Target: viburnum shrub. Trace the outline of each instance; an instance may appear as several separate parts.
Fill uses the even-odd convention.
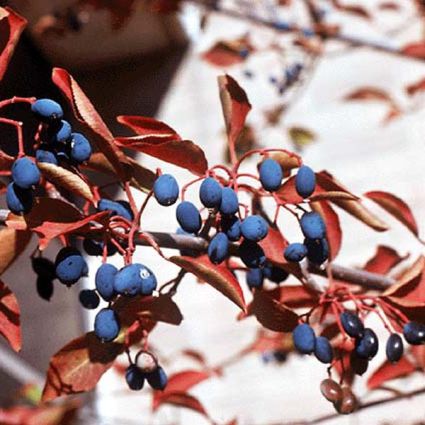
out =
[[[351,388],[355,377],[365,372],[381,346],[385,348],[387,359],[368,380],[368,387],[374,389],[390,379],[412,374],[423,367],[425,336],[425,258],[421,256],[393,277],[386,276],[403,259],[391,248],[382,246],[361,271],[333,264],[341,246],[342,233],[335,205],[376,231],[386,231],[388,226],[327,171],[312,170],[297,154],[278,148],[253,149],[237,157],[235,146],[251,107],[244,91],[230,75],[219,76],[220,95],[226,127],[231,164],[209,165],[200,146],[184,139],[168,125],[154,119],[140,116],[119,116],[117,120],[136,134],[130,137],[114,137],[73,77],[64,69],[54,68],[52,79],[71,106],[76,119],[86,128],[84,134],[75,133],[64,116],[61,105],[53,100],[16,97],[0,101],[0,110],[14,103],[30,109],[38,126],[33,140],[24,142],[21,122],[0,117],[0,122],[16,127],[18,152],[15,158],[0,150],[2,176],[9,180],[3,188],[9,210],[2,213],[4,228],[0,233],[3,255],[0,261],[2,273],[24,249],[33,235],[38,239],[38,247],[31,257],[40,296],[51,298],[54,279],[69,287],[76,286],[82,277],[89,276],[93,286],[78,293],[82,307],[98,310],[90,332],[70,342],[52,357],[42,397],[42,402],[91,390],[120,354],[126,353],[128,362],[122,371],[129,388],[137,392],[148,385],[154,390],[153,409],[167,403],[188,407],[208,417],[201,403],[187,392],[196,384],[220,373],[220,368],[209,368],[199,353],[185,352],[200,361],[202,370],[182,371],[169,377],[159,358],[150,348],[150,333],[159,321],[178,326],[184,318],[173,298],[186,274],[190,273],[212,286],[240,308],[239,321],[254,315],[263,328],[257,339],[245,352],[260,351],[266,361],[284,361],[289,352],[315,356],[323,365],[324,380],[316,385],[340,414],[356,411],[358,401]],[[0,331],[16,351],[20,349],[19,309],[15,297],[5,284],[1,282]],[[364,195],[400,222],[418,238],[418,227],[409,207],[399,198],[387,192],[373,191]],[[132,261],[138,245],[150,246],[156,254],[181,268],[179,274],[166,282],[157,281],[154,268]],[[159,168],[154,171],[143,168],[126,151],[140,152],[190,171],[194,178],[183,182]],[[153,233],[141,225],[147,204],[156,204],[157,212],[180,227],[175,234]],[[10,9],[1,9],[9,26],[9,39],[0,57],[2,76],[25,21]],[[298,238],[287,241],[285,225],[278,225],[281,210],[290,214],[299,228]],[[100,174],[107,174],[124,193],[120,200],[110,199],[99,181]],[[372,315],[380,319],[388,335],[380,341],[374,329],[365,326],[366,319]],[[45,248],[56,238],[63,246],[53,260],[44,256]],[[85,255],[100,256],[103,264],[96,270],[89,269]],[[259,165],[248,173],[240,167],[254,157]],[[245,300],[240,281],[242,275],[251,291],[250,300]],[[184,199],[188,190],[198,191],[199,201],[194,203]],[[109,263],[110,255],[118,255],[122,260],[120,269]],[[144,192],[143,203],[137,204],[132,190]],[[181,250],[178,255],[166,256],[162,248]],[[273,202],[273,209],[264,207],[264,200]]]

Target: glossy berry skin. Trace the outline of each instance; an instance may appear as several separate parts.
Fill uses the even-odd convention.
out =
[[[114,283],[115,277],[119,270],[112,264],[104,263],[98,269],[95,276],[95,285],[98,292],[101,297],[106,301],[110,301],[114,298],[115,294],[114,287]]]
[[[157,280],[152,271],[142,264],[134,263],[124,267],[115,275],[114,284],[114,291],[120,295],[134,296],[138,294],[145,295],[151,295],[157,285]]]
[[[326,234],[326,227],[324,222],[322,218],[318,213],[314,212],[309,212],[302,215],[300,222],[301,229],[305,237],[309,239],[321,239],[325,238]]]
[[[83,242],[83,247],[85,251],[88,255],[95,256],[101,256],[103,255],[104,243],[103,241],[99,241],[87,238],[85,238]],[[107,256],[111,256],[115,254],[117,251],[117,249],[115,245],[111,243],[107,243]]]
[[[200,187],[199,195],[201,202],[205,207],[210,208],[216,208],[220,207],[221,202],[222,198],[222,187],[214,178],[208,177],[202,183]]]
[[[404,325],[403,330],[403,335],[405,339],[409,344],[414,345],[420,345],[425,343],[425,324],[411,321]]]
[[[222,197],[220,205],[220,213],[228,215],[232,215],[237,213],[239,209],[239,203],[238,198],[236,193],[232,188],[226,187],[222,189]]]
[[[320,385],[320,390],[323,396],[329,401],[334,403],[340,401],[342,398],[342,389],[340,385],[335,381],[331,379],[327,379],[323,380]]]
[[[350,387],[345,386],[343,387],[342,388],[342,396],[341,400],[335,403],[334,404],[335,409],[341,414],[345,414],[345,415],[353,413],[357,408],[358,406],[358,402],[356,397],[352,391]]]
[[[15,214],[24,214],[28,213],[31,209],[33,204],[33,192],[29,189],[22,189],[14,184],[15,183],[10,183],[7,188],[6,195],[6,199],[7,207]]]
[[[50,122],[61,119],[63,116],[63,111],[60,105],[56,102],[50,99],[40,99],[32,104],[31,109],[32,111],[41,121],[49,123]]]
[[[290,262],[299,262],[304,259],[307,253],[307,249],[304,244],[300,243],[290,243],[285,249],[283,254],[285,259]]]
[[[221,217],[221,225],[222,231],[226,233],[227,237],[232,241],[238,241],[241,237],[241,223],[239,219],[234,215],[229,216],[225,215]]]
[[[83,276],[87,275],[88,271],[88,267],[86,262],[78,250],[70,247],[65,247],[60,250],[56,258],[55,263],[55,270],[57,278],[63,283],[67,285],[71,285],[75,283]]]
[[[72,128],[68,121],[64,120],[62,120],[56,124],[51,124],[49,127],[50,138],[50,142],[54,144],[57,143],[65,143],[69,140],[71,139],[72,132]]]
[[[377,354],[379,346],[378,338],[374,331],[369,328],[365,328],[362,337],[356,340],[356,344],[355,351],[357,355],[361,358],[366,359],[371,359]]]
[[[115,311],[109,308],[104,308],[98,312],[95,318],[94,327],[94,331],[96,336],[103,342],[110,342],[114,340],[118,335],[120,331],[120,325],[118,316]]]
[[[183,230],[187,232],[197,234],[201,228],[202,224],[201,217],[198,210],[192,202],[186,201],[182,201],[178,206],[176,210],[176,217],[179,224]]]
[[[316,185],[316,179],[314,171],[310,167],[303,165],[298,170],[297,174],[295,178],[295,187],[297,192],[303,199],[307,198],[314,192]]]
[[[97,295],[96,291],[92,290],[81,290],[79,296],[79,300],[82,306],[87,309],[95,309],[99,306],[100,300],[99,296]]]
[[[103,198],[98,202],[98,206],[97,207],[98,211],[111,211],[111,216],[117,215],[122,217],[130,221],[134,220],[133,219],[133,215],[130,209],[117,201],[113,201],[108,199]]]
[[[314,353],[316,357],[319,361],[323,363],[328,364],[332,362],[334,356],[333,349],[329,341],[326,337],[320,336],[316,338],[316,341]]]
[[[252,268],[247,271],[246,276],[246,282],[249,288],[261,288],[263,285],[264,277],[262,269],[258,268]]]
[[[177,201],[179,194],[179,188],[178,184],[176,180],[172,175],[168,174],[163,174],[156,179],[154,184],[153,189],[154,196],[158,203],[163,206],[169,206],[173,204]]]
[[[304,244],[307,249],[307,257],[310,262],[317,265],[321,265],[323,263],[328,259],[329,255],[329,246],[327,240],[325,239],[311,240],[313,239],[305,239]]]
[[[387,341],[386,346],[386,356],[388,360],[392,363],[394,363],[398,362],[401,358],[404,350],[403,341],[399,334],[394,333],[392,334],[391,334]]]
[[[132,390],[137,391],[141,390],[143,387],[145,379],[145,375],[141,369],[136,365],[132,364],[126,370],[125,375],[125,379],[129,388]]]
[[[145,375],[148,382],[153,389],[163,391],[166,387],[168,382],[168,378],[165,372],[161,366],[158,366],[153,372],[147,373]]]
[[[15,185],[23,189],[28,189],[38,184],[40,180],[41,175],[39,170],[36,164],[29,157],[23,157],[16,160],[13,164],[11,169],[12,173],[11,175]]]
[[[265,238],[268,232],[268,225],[265,219],[258,215],[252,215],[243,220],[241,226],[241,232],[243,237],[248,240],[252,241],[257,242]]]
[[[58,160],[54,152],[47,150],[39,148],[36,152],[36,161],[40,163],[52,163],[50,164],[58,165]]]
[[[259,171],[259,175],[260,181],[264,189],[271,192],[277,190],[281,185],[283,177],[282,169],[278,162],[270,158],[265,160],[260,164]]]
[[[90,143],[87,138],[83,135],[79,133],[72,133],[71,138],[70,149],[71,147],[70,154],[71,159],[75,161],[76,163],[80,164],[89,160],[92,153],[92,149]]]
[[[311,354],[315,350],[316,340],[315,336],[314,331],[310,325],[303,323],[305,324],[300,324],[294,329],[292,334],[293,340],[294,345],[297,351],[303,354]]]
[[[243,263],[249,268],[259,268],[263,267],[266,263],[266,257],[264,252],[260,245],[255,242],[244,240],[240,245],[238,251],[239,251],[239,255]]]
[[[352,337],[357,338],[362,336],[364,331],[364,326],[360,319],[357,315],[349,311],[345,311],[340,314],[341,323],[345,331],[348,335]]]
[[[228,256],[229,252],[229,242],[228,238],[225,233],[219,231],[212,239],[209,243],[207,253],[208,251],[208,256],[211,262],[215,264],[219,264],[225,260]]]

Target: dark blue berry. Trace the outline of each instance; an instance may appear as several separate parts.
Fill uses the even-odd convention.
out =
[[[307,198],[314,192],[316,185],[316,177],[314,171],[309,167],[304,165],[299,168],[295,178],[295,185],[297,193],[303,198]]]
[[[309,212],[302,215],[300,222],[301,229],[305,237],[309,239],[321,239],[325,238],[326,234],[326,227],[324,222],[322,218],[319,213],[313,212]]]
[[[118,201],[113,201],[108,199],[102,198],[98,203],[98,208],[97,206],[98,211],[111,211],[111,215],[117,215],[122,217],[130,221],[134,220],[133,219],[133,215],[129,206],[124,205]]]
[[[404,325],[403,330],[403,335],[405,339],[409,344],[414,345],[420,345],[425,343],[425,324],[412,321]]]
[[[138,294],[145,295],[151,295],[157,285],[157,281],[155,276],[152,271],[142,264],[134,263],[124,267],[115,275],[114,284],[114,291],[119,294],[130,296],[133,296]]]
[[[332,362],[334,354],[333,353],[333,349],[329,341],[326,337],[320,336],[316,338],[316,340],[314,354],[319,361],[326,364]]]
[[[186,201],[182,201],[178,206],[176,210],[176,214],[177,220],[182,229],[187,232],[197,234],[201,228],[202,224],[201,217],[198,210],[193,203]]]
[[[221,219],[221,225],[222,231],[226,233],[227,237],[232,241],[237,241],[240,239],[241,235],[241,223],[237,216],[233,215],[223,215]]]
[[[72,133],[71,138],[70,146],[71,150],[70,151],[70,155],[71,159],[75,161],[76,163],[80,164],[89,160],[92,153],[92,149],[90,143],[87,138],[83,135],[79,133]]]
[[[296,350],[303,354],[311,354],[315,349],[316,339],[314,331],[310,325],[303,323],[305,324],[300,324],[294,329],[292,334],[294,346],[295,346]]]
[[[58,165],[58,160],[54,152],[51,151],[46,149],[39,148],[36,152],[36,161],[40,163],[50,163],[56,165]]]
[[[247,271],[246,276],[246,281],[247,285],[251,288],[261,288],[263,285],[264,277],[262,269],[258,268],[252,268]]]
[[[100,299],[96,291],[92,290],[81,290],[79,296],[79,300],[82,306],[87,309],[95,309],[99,306],[100,300]]]
[[[147,373],[145,375],[148,382],[153,389],[162,391],[166,388],[168,381],[167,375],[161,366],[158,366],[153,372]]]
[[[356,340],[356,346],[355,351],[357,355],[361,358],[370,360],[377,354],[379,346],[378,338],[374,331],[369,328],[365,328],[362,336]]]
[[[102,256],[105,244],[103,241],[98,241],[93,239],[85,238],[83,242],[83,247],[85,251],[88,255],[95,256]],[[117,251],[117,247],[113,244],[108,242],[107,247],[107,255],[110,256],[114,255]]]
[[[118,272],[118,270],[114,265],[110,264],[104,263],[98,269],[95,276],[95,285],[98,292],[102,298],[106,301],[110,301],[114,298],[115,294],[114,287],[114,283],[115,277]]]
[[[391,334],[387,341],[386,348],[386,356],[388,360],[392,363],[394,363],[398,362],[401,358],[403,354],[404,349],[403,342],[402,338],[396,333],[392,333],[394,334]]]
[[[70,140],[72,133],[72,128],[68,121],[62,120],[56,124],[49,125],[50,142],[54,144],[57,143],[65,143],[69,140]]]
[[[301,243],[290,243],[285,249],[283,254],[285,259],[288,261],[293,262],[299,262],[304,259],[307,254],[307,249],[305,245]]]
[[[126,381],[128,386],[131,390],[138,391],[142,389],[144,384],[145,376],[145,375],[141,369],[136,365],[132,364],[126,369],[125,376]]]
[[[349,311],[345,311],[340,314],[340,320],[343,328],[348,335],[355,338],[362,337],[364,330],[364,326],[362,322],[359,317],[355,314]]]
[[[153,188],[153,192],[156,199],[160,205],[167,206],[174,204],[177,201],[179,193],[179,188],[178,184],[176,180],[172,175],[168,174],[161,174],[155,181]]]
[[[202,183],[200,187],[199,196],[202,203],[205,207],[210,208],[216,208],[220,207],[221,202],[222,198],[222,187],[214,178],[208,177]]]
[[[228,256],[229,252],[229,242],[228,238],[225,233],[219,231],[212,239],[209,243],[208,248],[208,256],[211,262],[215,264],[219,264],[225,260]]]
[[[39,170],[37,166],[34,161],[27,157],[23,157],[18,159],[13,163],[12,168],[12,178],[15,184],[16,185],[23,189],[28,189],[38,184],[40,180],[41,175]]]
[[[270,158],[265,160],[260,164],[259,171],[259,175],[260,181],[264,189],[271,192],[276,190],[280,188],[282,182],[283,176],[282,168],[278,162]]]
[[[268,225],[265,219],[258,215],[252,215],[243,220],[241,226],[241,232],[243,237],[248,240],[252,241],[257,242],[265,238],[268,232]]]
[[[79,251],[77,249],[66,247],[60,250],[55,261],[55,270],[57,278],[63,283],[67,285],[71,285],[78,281],[81,277],[87,275],[88,271],[88,267],[86,262]]]
[[[239,255],[243,263],[249,268],[258,268],[263,267],[266,263],[266,257],[264,252],[260,245],[254,242],[248,240],[244,240],[239,247]]]
[[[94,330],[95,334],[101,341],[106,342],[110,342],[114,340],[118,335],[120,331],[120,325],[118,316],[115,311],[109,308],[104,308],[98,312],[95,318],[94,326]]]
[[[15,214],[24,214],[28,213],[31,209],[33,204],[33,194],[31,189],[22,189],[14,184],[15,183],[10,183],[7,188],[6,195],[6,199],[7,207]]]
[[[238,198],[236,193],[232,188],[226,187],[222,189],[222,197],[220,205],[220,212],[223,214],[232,215],[238,212],[239,208],[239,203]]]
[[[61,119],[63,116],[63,111],[60,105],[56,102],[50,99],[40,99],[32,104],[31,109],[33,113],[37,116],[37,118],[44,122],[49,122]]]
[[[314,240],[305,238],[304,243],[305,247],[306,245],[307,251],[307,257],[310,262],[317,265],[320,265],[328,259],[329,255],[329,247],[328,243],[326,239],[322,239]]]

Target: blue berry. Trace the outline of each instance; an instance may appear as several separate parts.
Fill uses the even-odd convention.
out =
[[[343,328],[348,335],[355,338],[359,338],[363,336],[364,326],[362,322],[359,317],[355,314],[349,311],[345,311],[340,314],[340,320]]]
[[[81,290],[79,296],[79,300],[82,306],[87,309],[95,309],[99,306],[100,300],[99,296],[97,295],[96,291],[92,290]]]
[[[49,126],[50,140],[51,143],[65,143],[69,140],[70,140],[72,133],[72,128],[68,121],[62,120],[56,124],[58,125],[53,124]]]
[[[104,245],[105,245],[103,241],[98,241],[93,239],[85,238],[83,242],[83,247],[85,251],[88,255],[95,256],[101,256],[103,255]],[[113,244],[108,242],[107,247],[107,255],[110,256],[114,255],[117,251],[117,247]]]
[[[226,187],[222,189],[222,197],[220,205],[220,212],[223,214],[232,215],[238,212],[239,208],[239,203],[238,198],[236,193],[233,189],[229,187]]]
[[[239,255],[243,263],[249,268],[258,268],[263,267],[266,263],[266,257],[264,252],[260,245],[254,242],[248,240],[244,240],[239,247]]]
[[[56,165],[58,165],[58,160],[54,152],[53,152],[46,146],[42,145],[39,149],[36,150],[36,161],[40,163],[50,163]]]
[[[147,380],[151,387],[156,390],[160,390],[162,391],[166,388],[168,381],[167,375],[161,366],[158,366],[154,371],[145,374]]]
[[[151,295],[157,284],[156,278],[152,271],[142,264],[134,263],[124,267],[115,275],[114,284],[114,291],[119,294],[130,296],[134,296],[138,294],[145,295]]]
[[[290,243],[285,249],[283,254],[285,259],[288,261],[293,262],[299,262],[304,259],[307,254],[307,249],[305,245],[301,243]]]
[[[106,301],[110,301],[114,298],[115,294],[114,287],[114,283],[115,277],[119,270],[112,264],[104,263],[98,269],[95,276],[95,285],[98,292],[102,298]]]
[[[221,225],[222,231],[226,233],[227,237],[232,241],[237,241],[240,239],[241,235],[241,223],[237,216],[233,215],[224,215],[221,219]]]
[[[401,358],[403,354],[404,349],[403,342],[402,338],[396,333],[392,333],[394,334],[391,334],[387,341],[386,348],[386,356],[388,360],[392,363],[394,363],[398,362]]]
[[[201,217],[197,208],[192,203],[187,201],[182,201],[178,206],[176,210],[176,214],[177,220],[182,229],[187,232],[197,234],[201,228],[202,224]]]
[[[263,285],[264,277],[262,269],[258,268],[252,268],[247,271],[246,276],[246,282],[249,288],[261,288]]]
[[[329,255],[329,247],[328,243],[326,239],[311,240],[306,238],[304,241],[304,245],[306,246],[307,250],[307,257],[310,262],[317,265],[320,265],[328,259]]]
[[[37,116],[37,118],[44,122],[49,122],[61,119],[63,116],[63,111],[60,105],[56,102],[50,99],[40,99],[32,104],[31,109],[33,113]]]
[[[87,275],[88,271],[88,267],[86,262],[78,250],[70,247],[66,247],[61,249],[57,255],[55,262],[55,270],[57,278],[63,283],[67,285],[71,285],[78,281],[81,277]]]
[[[145,375],[141,369],[136,365],[132,364],[126,369],[125,376],[126,381],[128,386],[131,390],[138,391],[142,389],[144,384],[145,376]]]
[[[321,239],[325,238],[326,234],[326,227],[324,222],[322,218],[319,213],[313,212],[303,213],[300,222],[301,229],[305,237],[309,239]]]
[[[425,343],[425,324],[411,321],[404,325],[403,330],[403,335],[405,339],[409,344],[414,345],[420,345]]]
[[[120,325],[118,316],[115,311],[109,308],[104,308],[98,312],[95,318],[94,327],[94,331],[96,336],[103,342],[110,342],[114,340],[118,335],[120,331]]]
[[[70,155],[71,159],[80,164],[90,159],[92,153],[92,149],[90,143],[87,138],[83,135],[79,133],[72,133],[72,137],[70,145],[71,150],[70,151]]]
[[[97,206],[98,211],[111,211],[111,215],[117,215],[122,217],[130,221],[134,220],[133,219],[133,215],[130,208],[127,203],[124,205],[118,201],[113,201],[108,199],[102,198],[98,203],[98,208]]]
[[[370,360],[377,354],[379,345],[378,338],[374,331],[369,328],[365,328],[362,337],[356,340],[356,346],[355,351],[357,355],[361,358]]]
[[[6,199],[7,207],[15,214],[24,214],[28,213],[31,209],[33,204],[33,194],[31,189],[22,189],[14,183],[10,183],[7,187],[6,195]]]
[[[265,219],[258,215],[252,215],[243,220],[241,226],[241,232],[243,237],[248,240],[252,241],[257,242],[265,238],[268,232],[268,225]]]
[[[219,231],[212,239],[209,243],[208,248],[208,256],[211,262],[215,264],[219,264],[225,260],[228,256],[229,252],[229,242],[228,238],[225,233]]]
[[[298,194],[303,198],[307,198],[314,192],[316,185],[316,177],[314,171],[309,167],[304,165],[299,168],[295,178],[295,187]]]
[[[274,160],[269,158],[269,159],[264,160],[261,164],[259,168],[259,175],[260,181],[264,189],[271,192],[276,190],[280,187],[282,182],[283,176],[282,168],[278,162]]]
[[[23,157],[18,159],[13,163],[12,168],[12,179],[16,185],[23,189],[28,189],[35,185],[39,183],[41,175],[39,170],[35,163],[29,157]]]
[[[296,350],[303,354],[311,354],[315,350],[316,340],[315,336],[314,331],[310,325],[303,323],[305,324],[299,324],[293,331],[293,342]]]
[[[176,180],[172,175],[168,174],[161,174],[155,181],[153,188],[153,192],[156,199],[160,205],[167,206],[174,204],[177,201],[179,193],[179,188],[178,184]]]
[[[316,341],[314,353],[317,359],[321,362],[326,364],[332,362],[334,356],[333,351],[333,349],[329,341],[326,337],[320,336],[316,338]]]
[[[210,208],[216,208],[220,207],[221,202],[222,198],[222,187],[214,178],[208,177],[202,183],[200,187],[199,196],[202,203],[205,207]]]

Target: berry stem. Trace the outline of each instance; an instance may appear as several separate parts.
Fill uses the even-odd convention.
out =
[[[25,152],[23,134],[22,129],[23,123],[19,121],[17,121],[2,117],[0,117],[0,123],[2,123],[14,126],[16,128],[18,141],[18,158],[25,156]]]

